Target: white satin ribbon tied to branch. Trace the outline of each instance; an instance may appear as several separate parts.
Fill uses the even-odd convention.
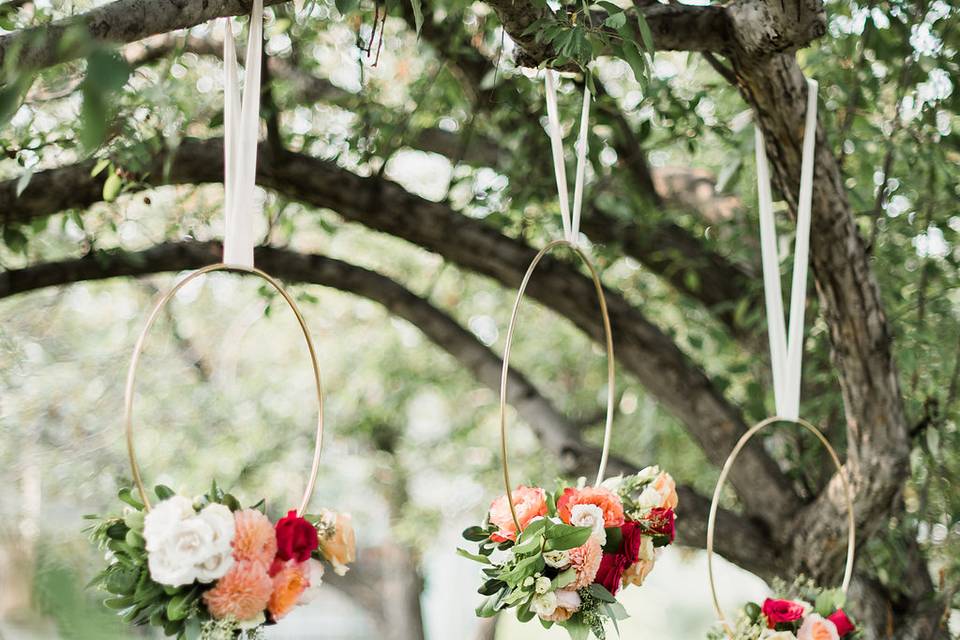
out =
[[[801,385],[804,324],[808,267],[815,149],[816,143],[818,82],[808,78],[808,93],[802,157],[790,306],[789,335],[785,323],[779,266],[777,240],[774,218],[768,162],[761,130],[756,126],[756,155],[761,245],[766,310],[777,416],[794,420],[798,418]]]
[[[253,219],[256,212],[255,191],[261,84],[261,66],[263,23],[263,0],[254,0],[249,26],[242,103],[238,83],[237,57],[230,18],[224,18],[224,78],[225,206],[224,263],[253,268]]]
[[[554,71],[547,69],[545,73],[546,101],[548,117],[548,125],[547,129],[551,142],[553,161],[565,239],[573,245],[577,245],[583,198],[584,180],[588,147],[588,130],[591,95],[588,87],[584,86],[584,93],[579,133],[575,148],[577,160],[573,203],[571,212],[563,148],[563,134],[559,119]]]

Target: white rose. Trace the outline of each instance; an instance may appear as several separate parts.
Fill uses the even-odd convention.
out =
[[[309,576],[309,584],[302,594],[297,602],[298,606],[302,605],[306,605],[313,601],[318,597],[324,574],[324,568],[322,563],[318,560],[312,558],[308,560]]]
[[[552,585],[552,581],[548,577],[542,576],[536,579],[534,587],[535,593],[541,595],[547,593],[550,589]]]
[[[143,534],[146,542],[146,550],[151,551],[158,550],[165,541],[182,521],[195,515],[191,500],[181,496],[173,496],[153,507],[146,515],[144,521],[144,530]]]
[[[546,565],[556,569],[564,569],[570,565],[569,551],[565,550],[554,550],[543,553],[543,557]]]
[[[571,507],[570,525],[581,527],[588,527],[592,530],[591,537],[595,538],[602,547],[606,542],[606,536],[603,510],[599,506],[592,504],[578,504]]]
[[[210,504],[194,517],[203,525],[208,528],[210,533],[209,542],[205,550],[207,556],[196,562],[198,580],[203,583],[208,583],[223,577],[234,564],[231,543],[235,535],[235,519],[233,513],[226,506],[219,504]]]
[[[535,595],[531,601],[530,610],[541,617],[545,617],[553,615],[558,605],[558,599],[555,592],[550,592],[543,594]]]
[[[646,511],[660,506],[663,502],[663,498],[659,492],[652,485],[648,485],[637,498],[637,504],[640,509]]]
[[[178,495],[160,503],[146,516],[144,536],[147,542],[148,562],[152,579],[158,583],[170,586],[182,586],[198,580],[206,584],[224,576],[234,563],[231,546],[235,531],[234,516],[226,506],[217,504],[208,505],[198,515],[193,509],[191,501]]]

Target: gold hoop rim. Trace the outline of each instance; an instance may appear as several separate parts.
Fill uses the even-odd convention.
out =
[[[852,576],[855,554],[856,536],[853,494],[849,479],[836,451],[821,431],[810,422],[802,418],[788,418],[780,416],[773,416],[760,421],[743,434],[726,460],[723,466],[715,488],[709,513],[707,529],[707,565],[712,599],[715,610],[729,638],[733,640],[735,634],[726,617],[719,602],[713,567],[715,525],[721,492],[735,460],[750,439],[759,431],[771,425],[779,423],[792,423],[802,427],[814,435],[826,449],[843,483],[847,510],[848,537],[847,546],[846,564],[841,588],[844,593],[848,591]]]
[[[193,271],[178,281],[154,306],[135,344],[126,379],[124,407],[124,424],[128,456],[134,482],[147,512],[151,507],[136,456],[133,433],[133,404],[137,367],[147,338],[160,313],[184,286],[202,276],[214,272],[231,272],[252,275],[260,278],[273,287],[290,306],[302,331],[310,356],[313,371],[314,383],[318,401],[318,414],[312,464],[308,482],[297,511],[298,515],[303,515],[313,494],[318,474],[323,440],[323,393],[319,364],[315,346],[305,319],[294,299],[278,280],[258,268],[222,263],[217,263]]]
[[[588,269],[598,298],[604,328],[607,357],[607,407],[601,458],[595,484],[599,485],[603,481],[608,459],[613,418],[615,391],[615,363],[611,323],[602,283],[597,271],[589,257],[576,245],[565,239],[552,241],[543,247],[532,260],[521,282],[513,307],[506,337],[500,383],[500,398],[499,407],[502,469],[505,489],[510,512],[518,533],[520,525],[512,495],[512,485],[509,473],[507,435],[507,388],[510,358],[514,334],[520,308],[528,285],[537,266],[548,253],[557,247],[566,246],[574,252]]]

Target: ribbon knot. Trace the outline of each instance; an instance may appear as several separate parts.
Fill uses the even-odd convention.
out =
[[[799,416],[804,330],[804,317],[806,298],[817,121],[817,102],[818,84],[815,80],[807,79],[808,90],[806,116],[803,144],[791,291],[789,335],[785,323],[779,267],[777,237],[774,219],[768,162],[761,130],[756,125],[755,136],[761,245],[765,298],[776,411],[777,415],[795,421]]]
[[[563,134],[559,119],[554,71],[546,69],[545,76],[546,99],[548,118],[548,134],[550,138],[553,162],[565,239],[576,247],[578,242],[588,144],[588,132],[591,95],[588,87],[584,87],[584,93],[578,138],[574,146],[577,160],[572,211],[569,196],[563,147]]]
[[[253,268],[253,219],[256,209],[255,190],[261,83],[261,68],[263,21],[263,0],[254,0],[250,21],[245,64],[242,103],[238,83],[237,57],[230,18],[224,18],[224,128],[225,151],[224,161],[225,210],[224,263]]]

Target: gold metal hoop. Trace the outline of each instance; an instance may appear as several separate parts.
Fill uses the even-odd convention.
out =
[[[735,633],[731,627],[719,603],[713,569],[714,539],[716,520],[720,497],[724,484],[736,458],[747,443],[757,432],[773,424],[784,422],[793,423],[804,428],[815,436],[827,450],[836,468],[843,483],[847,509],[848,538],[845,570],[841,588],[845,594],[848,590],[852,575],[854,562],[856,538],[853,493],[845,471],[835,450],[819,429],[803,418],[791,419],[778,416],[772,416],[758,423],[749,429],[739,440],[725,462],[715,488],[709,514],[707,530],[707,562],[709,579],[714,608],[730,639],[733,640]]]
[[[501,456],[505,489],[508,503],[514,523],[519,533],[520,525],[512,495],[512,484],[510,478],[508,464],[507,429],[507,387],[510,358],[514,333],[521,303],[530,280],[536,268],[543,258],[553,249],[562,246],[569,247],[580,259],[588,269],[598,297],[604,327],[607,357],[607,409],[601,458],[596,481],[598,485],[603,481],[608,458],[613,417],[615,390],[615,364],[611,324],[602,284],[594,265],[582,250],[566,239],[551,241],[534,257],[526,272],[519,288],[512,312],[506,338],[500,384],[500,414]]]
[[[133,434],[133,406],[136,371],[149,332],[162,310],[185,285],[205,274],[220,271],[234,272],[254,275],[267,282],[281,295],[291,308],[302,331],[310,355],[318,403],[318,415],[312,464],[308,483],[297,512],[303,516],[313,492],[318,474],[323,435],[323,396],[319,365],[315,347],[306,322],[298,306],[293,298],[276,279],[265,272],[253,267],[217,263],[194,271],[176,283],[159,301],[153,309],[136,342],[128,371],[125,390],[124,419],[128,455],[133,479],[146,510],[149,511],[151,507],[136,458]]]

